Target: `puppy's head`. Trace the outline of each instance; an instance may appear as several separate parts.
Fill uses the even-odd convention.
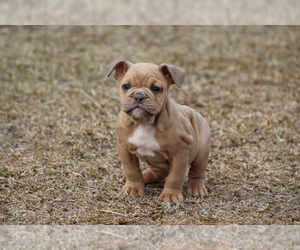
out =
[[[182,85],[185,77],[185,72],[180,68],[170,65],[165,64],[157,65],[149,63],[141,63],[133,64],[127,61],[119,61],[112,63],[110,72],[108,76],[115,70],[114,78],[120,82],[120,89],[121,107],[122,111],[128,114],[134,122],[138,123],[140,120],[152,118],[154,122],[154,117],[161,112],[168,98],[168,91],[170,84],[176,84],[179,88]]]

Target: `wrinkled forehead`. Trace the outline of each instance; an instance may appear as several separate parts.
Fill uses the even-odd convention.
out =
[[[135,83],[140,83],[151,80],[158,80],[163,78],[163,75],[158,65],[147,63],[138,63],[130,66],[123,80],[126,81],[131,81],[133,85]]]

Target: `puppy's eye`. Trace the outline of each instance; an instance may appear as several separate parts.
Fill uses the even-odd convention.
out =
[[[157,86],[152,86],[151,89],[152,92],[156,94],[161,92],[162,90],[163,89]]]
[[[122,89],[125,91],[127,91],[132,87],[128,84],[124,84],[123,86],[122,84]]]

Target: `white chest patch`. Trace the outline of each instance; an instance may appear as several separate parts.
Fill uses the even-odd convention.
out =
[[[135,131],[133,137],[129,138],[128,141],[133,144],[137,147],[137,153],[143,156],[155,156],[154,150],[157,150],[161,148],[155,139],[154,135],[156,131],[154,127],[148,124],[140,124],[136,130]]]

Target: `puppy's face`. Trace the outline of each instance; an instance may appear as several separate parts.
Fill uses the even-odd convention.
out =
[[[169,85],[159,66],[152,64],[145,64],[141,63],[139,64],[135,64],[130,66],[128,70],[120,82],[120,87],[121,107],[122,111],[126,113],[134,119],[139,119],[139,120],[150,117],[155,117],[162,109],[166,102],[167,98]]]
[[[185,72],[181,69],[175,66],[165,64],[157,65],[149,63],[141,63],[133,64],[127,61],[121,61],[113,62],[109,75],[115,70],[114,78],[120,82],[120,89],[121,107],[122,111],[128,114],[134,122],[138,122],[143,119],[152,118],[150,120],[154,121],[153,117],[154,117],[162,110],[168,99],[168,90],[171,84],[176,84],[179,88],[182,85],[185,77]]]

